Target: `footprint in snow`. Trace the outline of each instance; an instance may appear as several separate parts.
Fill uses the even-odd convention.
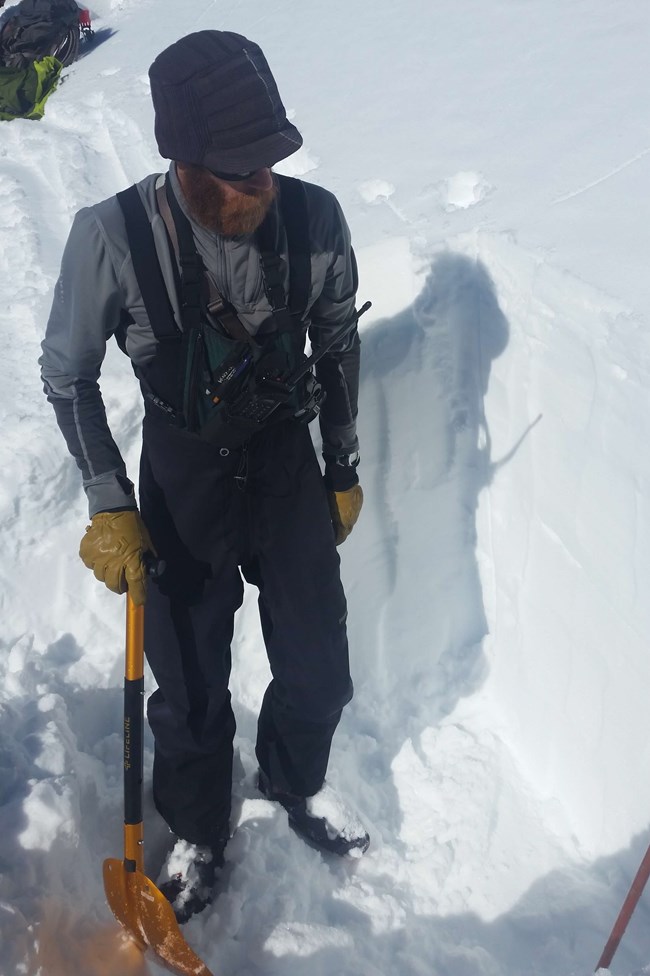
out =
[[[493,189],[480,173],[472,171],[461,171],[441,182],[439,186],[441,200],[446,211],[449,212],[460,209],[466,209],[475,205],[483,200]]]
[[[388,201],[395,191],[395,187],[386,180],[378,179],[372,179],[361,183],[358,187],[358,191],[363,200],[369,204],[374,204]]]

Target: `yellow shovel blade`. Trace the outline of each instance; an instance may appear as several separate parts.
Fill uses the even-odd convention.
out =
[[[115,916],[143,951],[150,947],[162,961],[173,971],[184,976],[212,976],[211,972],[189,946],[181,933],[171,905],[160,890],[141,871],[127,871],[122,860],[111,858],[105,860],[103,866],[104,887],[109,905]]]

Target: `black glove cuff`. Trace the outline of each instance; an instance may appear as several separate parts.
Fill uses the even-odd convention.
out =
[[[334,462],[326,462],[324,480],[326,488],[331,491],[336,491],[340,492],[348,490],[359,483],[356,467],[351,467],[339,465]]]

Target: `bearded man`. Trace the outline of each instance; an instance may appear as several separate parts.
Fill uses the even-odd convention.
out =
[[[203,31],[182,38],[158,56],[149,71],[160,155],[172,161],[167,175],[153,174],[130,189],[77,213],[64,253],[40,362],[45,390],[70,451],[81,469],[91,522],[79,547],[82,560],[108,588],[145,605],[145,652],[158,686],[147,703],[155,744],[153,787],[156,806],[177,839],[162,886],[182,922],[210,901],[230,830],[234,719],[228,688],[234,615],[243,598],[243,578],[258,587],[261,624],[272,675],[261,706],[256,747],[259,790],[287,810],[290,825],[311,844],[339,854],[358,855],[368,847],[368,834],[325,781],[332,736],[351,694],[345,608],[337,546],[349,535],[361,508],[356,427],[359,361],[355,306],[357,275],[348,227],[334,195],[319,187],[275,175],[272,166],[301,147],[302,137],[287,117],[266,59],[257,44],[231,32]],[[107,341],[113,334],[132,361],[145,401],[138,504],[122,458],[110,432],[98,383]],[[322,474],[306,423],[320,412],[324,465]],[[146,553],[155,552],[167,566],[161,577],[147,582]],[[302,352],[308,334],[318,362],[313,373]]]

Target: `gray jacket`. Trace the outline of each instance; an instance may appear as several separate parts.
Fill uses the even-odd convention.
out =
[[[40,359],[44,387],[70,451],[81,470],[91,516],[99,511],[136,505],[122,456],[110,432],[98,382],[108,339],[115,333],[126,310],[132,320],[126,331],[126,351],[136,367],[152,362],[157,346],[133,269],[122,212],[115,196],[77,213],[66,245]],[[306,319],[312,348],[316,349],[353,314],[358,274],[348,228],[336,198],[325,189],[306,183],[311,249],[311,288]],[[221,294],[233,305],[246,328],[253,336],[268,323],[271,310],[264,288],[259,253],[252,236],[226,238],[212,233],[191,220],[172,162],[169,174],[176,197],[191,221],[197,247]],[[356,328],[347,340],[325,355],[319,365],[319,377],[328,395],[320,419],[324,456],[348,455],[358,450],[356,432],[359,356]],[[160,264],[178,327],[182,328],[165,226],[156,203],[156,184],[164,178],[154,173],[137,185],[149,216]],[[288,265],[285,230],[280,223],[280,251],[288,289]]]

